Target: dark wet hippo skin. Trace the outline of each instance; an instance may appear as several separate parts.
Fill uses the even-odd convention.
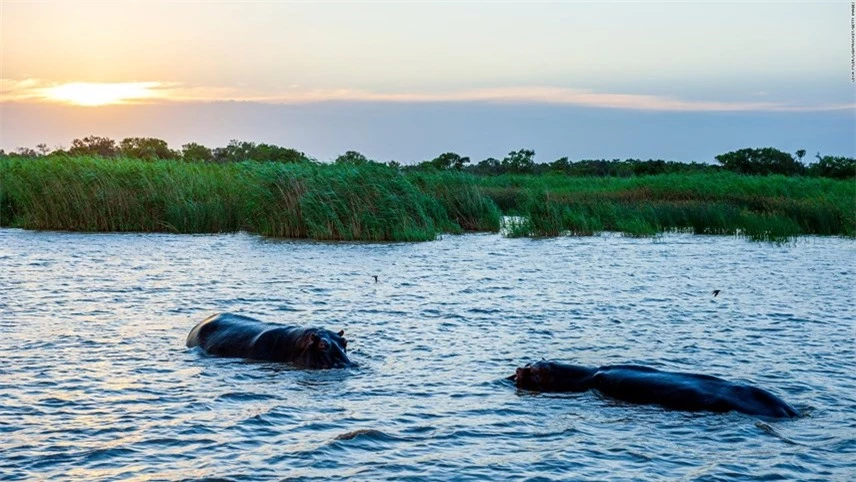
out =
[[[307,328],[266,323],[246,316],[228,313],[223,313],[211,316],[202,321],[191,330],[186,341],[186,347],[198,346],[211,355],[290,363],[301,368],[317,369],[340,368],[354,365],[349,359],[346,353],[347,341],[343,336],[344,332],[335,333],[321,328]]]
[[[624,365],[604,366],[598,368],[572,365],[549,361],[541,361],[518,369],[509,379],[513,380],[518,388],[535,391],[552,392],[583,392],[589,390],[596,390],[605,396],[630,403],[659,405],[673,410],[723,412],[736,411],[760,417],[777,418],[798,417],[798,412],[772,393],[756,387],[735,383],[708,375],[662,371],[644,366]]]

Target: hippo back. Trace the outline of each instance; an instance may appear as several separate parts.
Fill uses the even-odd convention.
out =
[[[790,418],[799,416],[799,412],[788,404],[783,400],[770,392],[757,387],[739,384],[734,384],[730,388],[727,397],[728,400],[732,401],[733,409],[748,414],[762,417],[777,418]]]
[[[187,337],[186,344],[189,348],[198,346],[211,355],[227,357],[238,357],[250,359],[292,363],[303,368],[324,368],[345,367],[353,364],[346,355],[347,340],[343,339],[343,332],[336,333],[320,328],[306,328],[265,323],[243,315],[224,313],[208,317],[193,328]]]
[[[609,397],[633,403],[646,404],[656,404],[672,409],[690,411],[728,412],[733,410],[756,416],[777,418],[798,416],[797,412],[785,402],[771,393],[760,388],[732,382],[713,376],[700,374],[662,371],[647,367],[629,365],[601,366],[595,375],[592,387]]]
[[[264,328],[264,324],[252,318],[241,315],[225,313],[210,316],[196,325],[187,336],[186,343],[187,348],[198,346],[208,353],[213,355],[227,357],[249,357],[252,342]]]

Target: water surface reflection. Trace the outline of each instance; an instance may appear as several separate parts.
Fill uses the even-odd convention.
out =
[[[361,244],[278,241],[243,235],[80,234],[0,230],[0,354],[0,455],[0,473],[4,479],[177,479],[221,477],[237,480],[322,479],[492,479],[589,480],[770,478],[844,480],[856,472],[856,388],[854,384],[854,241],[807,237],[783,247],[723,237],[672,235],[652,240],[611,236],[536,240],[469,234],[421,244]],[[539,395],[516,391],[504,378],[518,365],[543,357],[591,365],[628,362],[673,370],[703,372],[757,384],[775,392],[809,416],[795,421],[762,422],[742,414],[690,414],[609,401],[594,393]],[[183,345],[191,326],[211,313],[234,311],[269,321],[318,325],[346,332],[357,369],[308,372],[274,364],[208,357]]]

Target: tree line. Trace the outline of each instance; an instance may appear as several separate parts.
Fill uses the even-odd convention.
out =
[[[37,145],[35,149],[27,148],[19,148],[14,152],[6,153],[0,149],[0,155],[11,157],[70,156],[97,156],[105,158],[123,157],[150,160],[180,160],[190,162],[215,162],[219,163],[247,161],[298,162],[305,162],[313,160],[303,153],[293,149],[267,144],[233,140],[225,147],[210,148],[197,143],[183,144],[180,150],[170,149],[166,141],[157,138],[139,137],[126,138],[119,142],[106,137],[90,136],[80,139],[74,139],[69,149],[58,148],[51,150],[44,144]]]
[[[441,154],[435,158],[412,165],[403,165],[397,161],[381,162],[370,159],[357,151],[348,151],[336,158],[333,163],[357,165],[369,163],[386,165],[404,171],[463,171],[479,175],[530,174],[536,175],[551,173],[582,177],[625,177],[674,173],[714,172],[721,169],[751,175],[819,176],[841,179],[856,179],[856,158],[815,154],[816,161],[809,164],[802,163],[807,151],[801,149],[792,154],[770,147],[740,149],[715,156],[716,164],[647,159],[587,159],[571,162],[567,156],[551,162],[535,162],[535,150],[525,149],[510,152],[502,159],[490,158],[474,163],[467,157],[451,152]],[[44,143],[34,148],[19,148],[9,154],[0,149],[0,157],[97,156],[105,158],[122,157],[151,160],[176,160],[190,162],[226,163],[249,161],[295,163],[319,162],[295,149],[263,143],[233,140],[225,147],[210,148],[197,143],[183,144],[180,150],[170,149],[166,141],[154,138],[138,137],[125,138],[119,142],[106,137],[90,136],[73,140],[70,148],[49,149]]]

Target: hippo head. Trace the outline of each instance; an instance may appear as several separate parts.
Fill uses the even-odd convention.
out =
[[[354,365],[348,357],[346,353],[347,347],[347,341],[343,336],[345,331],[340,331],[336,333],[325,329],[313,328],[304,333],[301,341],[302,351],[300,358],[301,364],[308,368],[316,368],[320,369],[335,368],[341,368]]]
[[[518,388],[536,391],[565,391],[582,392],[590,388],[590,382],[594,373],[592,369],[582,366],[568,365],[543,360],[517,369],[515,374],[508,378],[513,380]]]
[[[515,374],[510,377],[515,383],[518,388],[533,390],[540,390],[544,386],[549,384],[552,378],[549,369],[545,364],[547,363],[542,361],[532,364],[527,364],[523,367],[517,368]]]

